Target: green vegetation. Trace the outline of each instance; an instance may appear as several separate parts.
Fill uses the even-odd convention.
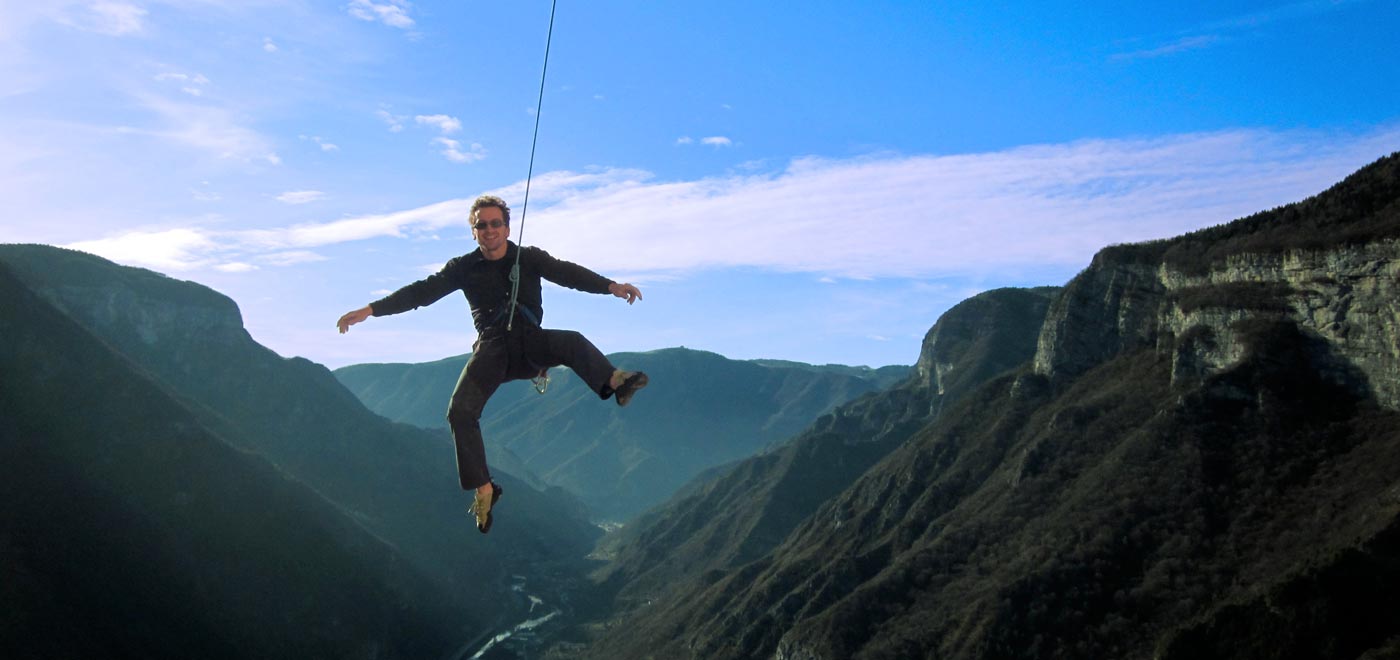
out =
[[[1381,159],[1358,171],[1326,191],[1300,202],[1252,215],[1242,219],[1189,233],[1177,238],[1105,248],[1102,257],[1125,263],[1164,263],[1171,268],[1194,275],[1202,275],[1223,264],[1229,256],[1249,253],[1267,254],[1353,245],[1400,238],[1400,152]]]
[[[1184,288],[1174,293],[1175,303],[1182,313],[1190,313],[1203,309],[1226,309],[1259,312],[1286,313],[1292,309],[1287,300],[1295,292],[1291,285],[1278,282],[1233,282]]]
[[[884,429],[912,421],[912,408],[857,402],[824,419],[767,462],[747,461],[633,530],[609,575],[623,580],[621,606],[631,608],[589,647],[587,657],[753,658],[764,657],[887,659],[911,658],[1382,658],[1400,653],[1396,580],[1400,557],[1400,412],[1379,406],[1367,375],[1326,340],[1290,320],[1288,285],[1244,283],[1198,287],[1170,294],[1150,274],[1162,265],[1204,276],[1237,253],[1337,247],[1397,238],[1400,157],[1391,155],[1311,200],[1178,239],[1104,249],[1052,307],[1055,348],[1072,368],[1045,378],[1029,368],[987,382],[912,432],[851,484],[827,481],[840,454],[824,448],[880,440]],[[1240,312],[1248,318],[1229,327],[1244,356],[1227,368],[1172,380],[1172,344],[1157,342],[1156,318],[1169,302],[1189,311]],[[688,548],[716,539],[714,527],[682,525],[704,505],[719,510],[746,494],[756,508],[721,545],[759,550],[726,563],[693,561]],[[777,483],[819,490],[827,499],[791,526]],[[1181,342],[1213,342],[1213,330],[1185,332]],[[656,588],[655,574],[681,581],[674,589]],[[808,454],[821,456],[816,466],[799,462]]]
[[[398,559],[392,549],[345,518],[340,510],[259,458],[235,449],[207,430],[185,406],[132,365],[25,288],[0,263],[0,293],[7,301],[0,316],[0,372],[0,501],[0,549],[7,585],[0,589],[0,608],[6,612],[0,631],[0,649],[5,657],[369,657],[423,657],[451,645],[459,625],[446,594]]]
[[[665,500],[702,471],[755,454],[798,433],[820,415],[909,373],[909,367],[862,368],[765,361],[735,361],[710,352],[676,348],[640,353],[620,353],[609,356],[616,365],[649,373],[653,384],[626,411],[604,404],[567,368],[554,369],[548,393],[541,397],[527,381],[506,383],[489,402],[481,421],[493,466],[538,475],[544,483],[563,488],[586,502],[592,515],[600,520],[625,521]],[[334,374],[371,409],[389,418],[428,428],[446,428],[445,406],[468,356],[422,364],[356,365],[337,370]]]

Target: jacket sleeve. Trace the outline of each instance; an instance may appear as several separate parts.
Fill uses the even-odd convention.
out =
[[[542,278],[563,286],[590,293],[601,294],[609,293],[608,289],[613,281],[575,263],[555,258],[540,248],[527,248]]]
[[[401,313],[432,304],[452,292],[460,289],[460,284],[456,275],[459,259],[452,259],[440,271],[426,278],[405,286],[394,292],[370,304],[374,316],[379,317]]]

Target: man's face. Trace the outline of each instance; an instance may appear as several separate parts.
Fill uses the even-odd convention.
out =
[[[472,230],[474,237],[485,253],[493,253],[504,249],[510,234],[510,227],[505,224],[503,211],[499,207],[488,206],[478,209],[477,218]]]

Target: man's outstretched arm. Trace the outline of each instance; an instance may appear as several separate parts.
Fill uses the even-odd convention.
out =
[[[361,322],[373,315],[373,310],[369,304],[359,309],[348,312],[341,317],[337,322],[337,326],[341,334],[346,333],[351,326]]]

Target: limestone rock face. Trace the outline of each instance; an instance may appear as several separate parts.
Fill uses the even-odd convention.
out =
[[[1051,302],[1060,291],[1060,287],[1041,287],[1032,289],[1006,288],[985,292],[959,303],[942,316],[926,335],[915,368],[915,379],[941,396],[959,396],[975,384],[980,384],[992,376],[1018,366],[1029,358],[1035,346],[1035,335]]]
[[[1400,241],[1389,239],[1362,244],[1272,253],[1248,253],[1228,256],[1222,264],[1203,274],[1190,274],[1165,263],[1143,264],[1120,258],[1112,248],[1101,252],[1090,267],[1073,280],[1052,307],[1038,340],[1035,370],[1055,380],[1075,376],[1125,350],[1151,346],[1172,353],[1174,380],[1196,379],[1230,368],[1247,353],[1250,321],[1288,321],[1326,343],[1332,356],[1341,360],[1333,371],[1336,379],[1356,389],[1370,391],[1386,408],[1400,408],[1400,383],[1390,376],[1400,368]],[[1344,382],[1357,372],[1365,377],[1363,382]]]

